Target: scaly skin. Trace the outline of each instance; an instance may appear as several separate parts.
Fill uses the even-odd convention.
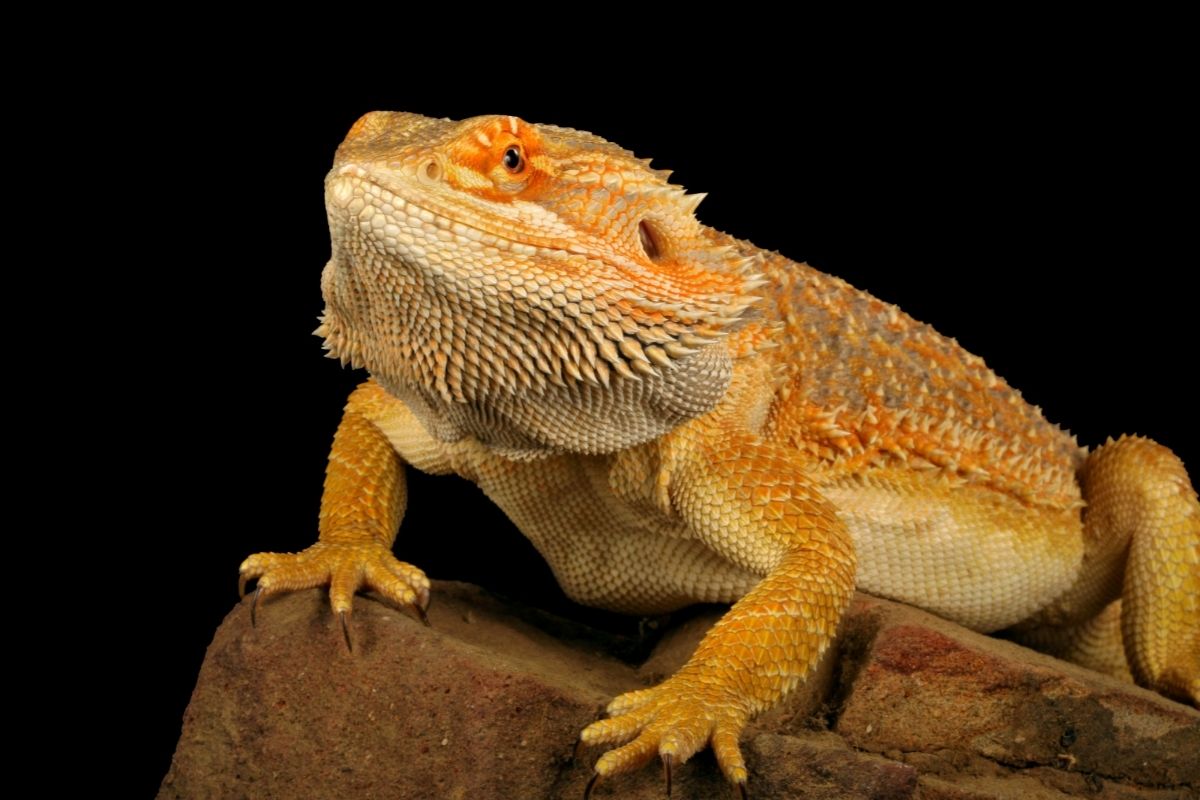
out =
[[[403,465],[472,479],[499,504],[548,560],[566,592],[583,603],[637,613],[659,612],[703,600],[735,603],[681,670],[658,687],[618,697],[609,707],[610,717],[583,730],[584,742],[614,746],[595,764],[598,777],[635,769],[657,755],[676,765],[709,743],[728,779],[744,789],[747,775],[737,740],[746,722],[803,681],[833,637],[854,588],[916,604],[983,632],[1013,627],[1024,640],[1136,680],[1172,697],[1200,705],[1200,505],[1180,461],[1160,444],[1128,436],[1088,453],[952,340],[848,284],[705,227],[693,216],[699,198],[666,183],[666,175],[599,137],[501,116],[442,122],[410,114],[372,113],[358,121],[340,148],[325,186],[333,253],[321,279],[326,307],[319,332],[333,356],[368,370],[372,377],[351,395],[331,453],[317,545],[297,555],[252,555],[240,569],[265,594],[328,583],[334,608],[346,618],[355,591],[368,585],[398,603],[424,607],[429,591],[424,574],[390,555],[405,505]]]

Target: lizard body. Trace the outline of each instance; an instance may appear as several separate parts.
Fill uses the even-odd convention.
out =
[[[333,253],[321,281],[326,307],[319,332],[331,354],[373,376],[351,395],[330,456],[317,545],[299,554],[258,554],[241,566],[263,594],[328,583],[335,611],[348,616],[354,592],[365,584],[400,604],[427,605],[428,583],[420,569],[397,561],[390,552],[405,506],[403,465],[474,480],[545,556],[566,593],[583,603],[634,613],[658,612],[705,600],[735,603],[679,672],[658,687],[618,697],[583,740],[617,747],[599,759],[598,776],[634,769],[656,755],[678,764],[709,743],[729,780],[744,786],[746,772],[736,740],[745,722],[802,681],[829,643],[855,587],[929,609],[979,631],[1017,628],[1026,640],[1092,665],[1130,671],[1139,682],[1196,705],[1200,701],[1200,507],[1182,464],[1162,445],[1129,436],[1088,453],[958,344],[845,282],[705,227],[693,215],[700,198],[667,183],[666,175],[598,136],[500,116],[456,122],[379,112],[361,118],[340,148],[325,186]]]

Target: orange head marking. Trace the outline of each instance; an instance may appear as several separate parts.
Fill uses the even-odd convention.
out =
[[[447,161],[446,180],[452,187],[492,201],[507,202],[530,195],[546,178],[547,161],[542,156],[542,141],[536,127],[511,116],[481,118],[463,130],[456,139],[446,146]]]

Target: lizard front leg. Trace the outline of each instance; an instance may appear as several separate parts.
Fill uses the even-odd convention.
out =
[[[404,465],[385,431],[398,426],[398,417],[411,417],[406,407],[370,381],[357,388],[350,396],[331,448],[321,504],[318,542],[300,553],[261,553],[250,556],[239,566],[241,592],[249,579],[257,578],[256,602],[267,595],[329,584],[332,609],[340,618],[349,646],[348,622],[354,594],[365,585],[398,605],[412,607],[423,617],[429,601],[429,581],[420,569],[397,560],[391,551],[407,502]]]
[[[687,664],[660,686],[619,696],[608,707],[611,718],[594,723],[581,732],[584,743],[621,746],[604,754],[595,765],[596,776],[605,777],[637,769],[658,754],[670,769],[710,743],[726,779],[743,789],[748,773],[737,741],[749,718],[777,702],[808,675],[830,643],[853,593],[856,563],[852,540],[833,507],[812,485],[794,452],[724,426],[692,425],[673,434],[666,443],[666,499],[696,537],[733,562],[765,577],[708,632]]]

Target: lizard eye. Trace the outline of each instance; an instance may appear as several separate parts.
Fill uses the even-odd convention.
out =
[[[505,150],[502,161],[505,167],[511,172],[515,174],[523,171],[525,164],[520,149],[516,146],[510,146]]]

